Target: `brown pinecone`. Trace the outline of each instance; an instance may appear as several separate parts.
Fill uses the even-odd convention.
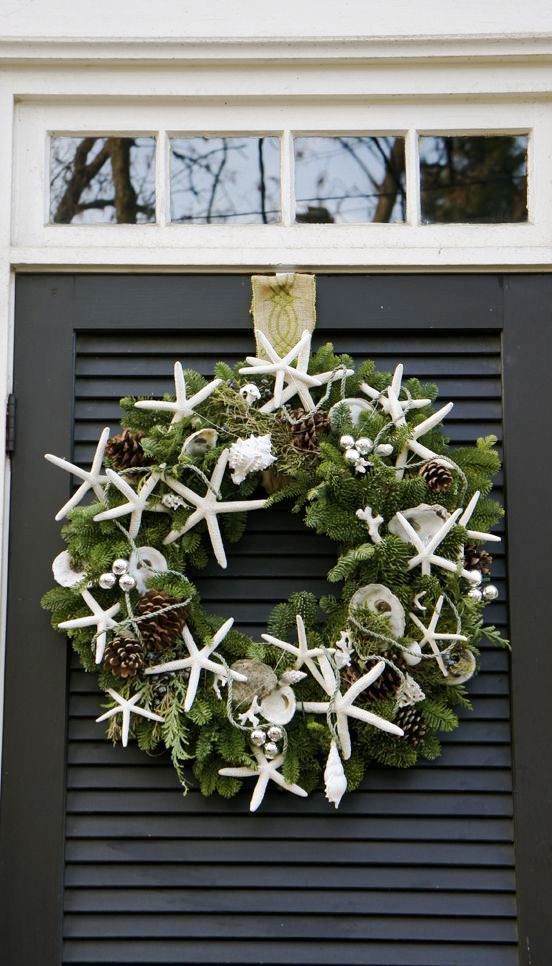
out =
[[[464,555],[464,565],[467,569],[474,570],[478,570],[485,575],[490,575],[493,558],[490,553],[481,547],[474,545],[465,546]]]
[[[135,639],[120,636],[112,638],[106,645],[104,656],[104,670],[108,671],[119,678],[133,678],[142,670],[145,664],[143,645]]]
[[[327,413],[319,411],[308,414],[301,408],[289,410],[289,416],[293,421],[290,427],[291,429],[294,444],[297,448],[307,452],[318,452],[319,436],[329,428],[329,418]]]
[[[105,455],[116,470],[122,470],[151,465],[153,461],[147,457],[143,449],[140,441],[145,434],[142,432],[132,433],[126,429],[120,434],[112,437],[108,439],[105,450]]]
[[[397,692],[401,681],[400,677],[397,673],[390,665],[386,663],[384,670],[368,689],[364,692],[362,696],[366,700],[376,700],[383,699],[394,696]],[[358,664],[352,662],[349,666],[342,669],[341,676],[342,690],[347,689],[364,674],[368,673],[376,662],[370,660],[363,670]]]
[[[422,742],[427,733],[427,726],[420,712],[414,706],[409,706],[399,709],[394,719],[394,723],[404,730],[404,740],[415,746]]]
[[[419,470],[419,475],[425,480],[426,484],[431,491],[435,493],[444,492],[450,488],[453,477],[450,467],[442,461],[438,459],[433,459],[424,463]]]
[[[149,619],[139,621],[139,628],[143,639],[147,646],[155,650],[162,651],[172,646],[181,633],[186,621],[187,607],[181,606],[149,618]],[[152,589],[140,597],[135,611],[136,617],[141,617],[147,614],[154,614],[164,608],[177,603],[177,600],[161,590]]]

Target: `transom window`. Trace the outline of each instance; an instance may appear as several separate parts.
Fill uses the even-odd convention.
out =
[[[158,137],[50,135],[49,160],[49,224],[159,224],[161,204],[158,173],[168,171],[163,223],[186,225],[273,225],[285,222],[298,224],[419,224],[499,224],[528,221],[528,134],[463,134],[416,133],[408,156],[406,136],[399,134],[295,134],[286,139],[272,134],[171,136],[160,141]],[[411,178],[406,177],[410,157]]]

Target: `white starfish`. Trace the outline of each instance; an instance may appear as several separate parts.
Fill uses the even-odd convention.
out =
[[[147,509],[151,509],[146,506],[148,499],[160,479],[158,474],[151,474],[143,483],[139,491],[135,491],[124,478],[111,469],[106,470],[109,481],[126,497],[128,502],[101,512],[94,516],[94,521],[100,521],[118,518],[129,514],[131,515],[128,532],[131,539],[135,539],[139,532],[143,513]]]
[[[363,509],[358,509],[355,515],[367,525],[369,534],[374,544],[382,544],[382,538],[379,532],[379,528],[383,524],[384,520],[383,516],[379,515],[374,516],[371,506],[367,506]]]
[[[58,625],[59,629],[66,630],[87,627],[95,625],[97,629],[95,657],[96,664],[101,663],[105,648],[107,632],[118,625],[113,619],[120,609],[120,605],[116,603],[106,610],[101,607],[88,590],[82,590],[81,595],[91,611],[90,615],[65,621]]]
[[[194,702],[199,684],[201,671],[205,670],[210,671],[219,677],[227,677],[227,671],[223,664],[213,661],[211,655],[226,636],[234,623],[234,619],[230,617],[213,636],[209,644],[205,645],[199,650],[188,627],[184,626],[183,635],[189,654],[187,658],[179,659],[164,663],[147,669],[144,674],[150,675],[189,669],[189,676],[184,707],[186,713],[190,710]],[[244,682],[247,680],[246,676],[230,669],[229,674],[233,680]]]
[[[308,793],[298,785],[288,783],[278,770],[282,766],[285,755],[281,754],[272,759],[268,759],[260,749],[256,748],[253,750],[257,761],[257,768],[247,767],[227,767],[219,770],[219,775],[238,778],[257,777],[257,782],[250,803],[250,812],[256,811],[263,801],[269,781],[272,781],[283,789],[301,797],[307,797]]]
[[[167,478],[166,484],[195,508],[182,528],[178,530],[171,530],[164,540],[164,544],[172,543],[202,520],[205,519],[213,550],[217,561],[223,569],[228,565],[217,518],[219,514],[248,511],[263,508],[268,500],[218,501],[217,497],[228,461],[229,452],[227,448],[220,456],[213,471],[210,483],[204,496],[200,495],[177,480]]]
[[[296,395],[298,395],[305,410],[309,412],[315,408],[315,404],[309,391],[309,387],[319,387],[337,379],[343,374],[352,376],[353,370],[345,369],[313,375],[308,374],[312,334],[305,330],[297,344],[284,356],[280,356],[262,332],[258,331],[257,336],[269,360],[251,356],[246,359],[249,365],[240,369],[240,374],[271,375],[275,377],[273,398],[263,405],[259,411],[268,413],[278,409]],[[296,365],[292,366],[294,360]]]
[[[141,400],[135,403],[135,407],[146,410],[173,412],[172,425],[194,414],[195,408],[207,399],[221,383],[221,379],[214,379],[188,399],[184,374],[181,363],[176,361],[174,368],[175,394],[176,398],[174,402],[163,400]]]
[[[403,736],[403,730],[391,722],[369,711],[354,706],[355,699],[377,679],[385,668],[385,661],[379,661],[371,670],[352,684],[343,696],[339,689],[330,695],[331,700],[326,702],[302,702],[298,706],[308,713],[322,714],[335,713],[336,719],[336,727],[343,757],[348,760],[351,755],[351,742],[349,730],[349,717],[355,718],[391,734]]]
[[[73,495],[55,516],[55,520],[59,521],[65,517],[69,511],[79,504],[87,492],[92,489],[98,499],[103,502],[105,495],[103,486],[107,481],[107,477],[101,474],[105,447],[110,434],[110,427],[105,427],[102,432],[94,455],[90,470],[86,471],[66,460],[51,454],[45,454],[45,458],[50,462],[84,481]]]
[[[413,453],[421,459],[426,460],[435,458],[437,454],[430,449],[419,442],[419,438],[427,433],[442,421],[452,409],[454,404],[450,402],[444,406],[416,426],[412,428],[410,435],[403,447],[399,452],[396,460],[395,467],[398,471],[398,478],[402,478],[407,464],[409,452]],[[445,458],[440,456],[439,459],[444,463],[448,462]]]
[[[405,425],[405,414],[408,410],[413,409],[423,408],[432,402],[428,399],[412,399],[400,400],[404,367],[400,363],[395,369],[390,386],[382,392],[377,390],[366,383],[361,384],[361,390],[382,407],[383,411],[392,418],[395,425]]]
[[[130,715],[133,713],[152,720],[160,722],[164,721],[163,717],[147,709],[137,706],[137,703],[143,693],[144,689],[136,693],[128,700],[112,689],[107,689],[107,693],[117,702],[116,706],[110,709],[96,719],[96,722],[101,722],[110,718],[120,713],[122,714],[122,744],[125,748],[128,743],[130,724]]]
[[[312,675],[324,690],[332,692],[335,686],[335,676],[333,672],[327,655],[334,652],[334,648],[329,649],[321,647],[309,649],[303,618],[298,614],[296,620],[298,642],[297,646],[267,634],[261,634],[264,641],[283,650],[295,656],[295,670],[299,670],[303,665],[307,667]],[[317,658],[320,666],[314,662]]]
[[[423,576],[431,574],[431,566],[438,566],[442,569],[460,574],[469,580],[471,575],[466,569],[460,568],[459,564],[435,553],[435,551],[455,524],[460,522],[459,517],[464,512],[459,508],[444,521],[442,525],[429,541],[425,543],[403,514],[398,511],[397,516],[410,541],[418,552],[408,561],[408,570],[420,565]]]
[[[473,495],[458,521],[459,524],[467,529],[467,534],[472,539],[488,542],[501,542],[501,537],[497,535],[468,529],[467,526],[475,510],[480,497],[480,491],[476,491]]]
[[[444,601],[444,597],[442,594],[437,602],[429,623],[426,628],[416,614],[410,612],[410,619],[422,633],[422,638],[419,642],[421,649],[425,643],[429,644],[439,667],[444,676],[448,675],[441,653],[439,646],[438,641],[468,641],[464,635],[451,633],[438,633],[436,629],[441,613],[442,606]]]

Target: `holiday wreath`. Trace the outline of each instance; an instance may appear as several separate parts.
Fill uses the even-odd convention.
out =
[[[488,580],[492,558],[480,544],[500,538],[487,533],[503,511],[488,495],[499,464],[493,436],[478,440],[475,446],[450,449],[441,427],[452,403],[433,411],[436,388],[404,377],[401,364],[390,377],[365,360],[354,370],[350,357],[336,356],[330,343],[311,353],[314,306],[312,276],[254,278],[257,354],[233,368],[219,362],[212,381],[174,364],[175,396],[157,400],[122,398],[122,433],[113,436],[104,428],[89,471],[49,454],[46,459],[80,479],[80,487],[58,513],[67,547],[53,562],[57,586],[43,598],[56,629],[68,633],[86,671],[95,671],[109,702],[97,721],[108,721],[108,736],[126,746],[131,733],[146,753],[165,745],[184,788],[194,775],[202,794],[234,795],[245,779],[255,779],[251,810],[260,806],[269,782],[302,797],[324,781],[327,798],[337,807],[345,790],[356,787],[371,762],[402,767],[439,755],[438,733],[457,727],[456,707],[469,707],[464,685],[476,671],[481,635],[503,644],[497,630],[483,626],[482,609],[498,592]],[[226,566],[225,545],[241,538],[249,511],[266,511],[283,500],[309,527],[335,541],[337,560],[327,579],[341,586],[341,594],[320,599],[300,590],[273,609],[261,644],[203,609],[191,575],[213,554],[221,568]],[[78,506],[89,492],[98,502]]]

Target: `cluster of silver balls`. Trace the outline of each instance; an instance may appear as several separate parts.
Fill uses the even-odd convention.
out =
[[[495,601],[499,595],[499,589],[494,585],[488,582],[484,587],[480,588],[483,579],[480,570],[471,570],[469,579],[472,586],[467,593],[467,598],[477,603],[483,602],[488,603]]]
[[[107,590],[114,588],[115,584],[118,583],[119,588],[126,593],[134,589],[136,585],[135,577],[128,573],[129,561],[118,557],[113,563],[110,571],[103,573],[100,577],[98,583],[101,588]]]
[[[353,465],[355,473],[360,474],[365,474],[368,468],[373,465],[369,460],[364,458],[372,452],[380,456],[391,456],[394,447],[390,444],[378,444],[374,446],[373,441],[367,437],[361,437],[355,440],[353,436],[347,434],[340,437],[340,445],[344,452],[344,456],[345,460]]]
[[[255,728],[251,733],[250,737],[251,743],[257,747],[262,748],[263,752],[268,759],[273,759],[281,752],[280,744],[284,738],[284,730],[277,725],[271,725],[266,730],[262,728]]]

